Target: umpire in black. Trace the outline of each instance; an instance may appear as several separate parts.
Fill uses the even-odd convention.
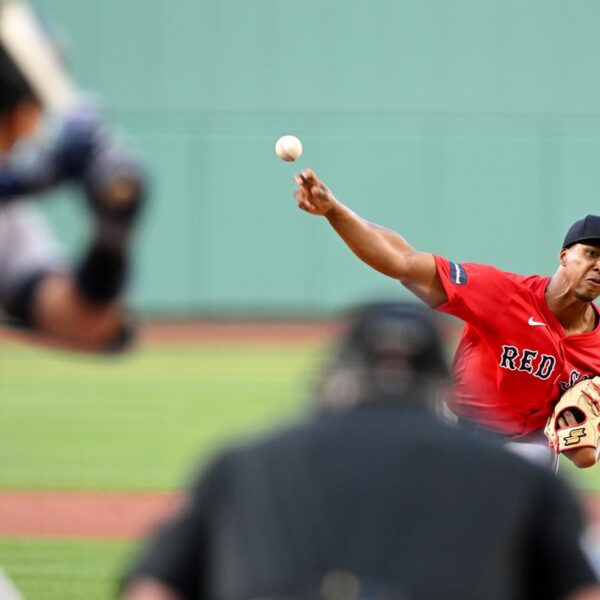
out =
[[[429,311],[419,306],[395,303],[370,305],[353,316],[317,388],[318,410],[308,421],[271,435],[261,441],[226,451],[198,478],[179,514],[154,535],[124,578],[123,597],[129,600],[257,599],[394,600],[599,600],[596,578],[579,544],[583,524],[580,511],[569,491],[558,479],[488,441],[445,425],[435,417],[436,402],[448,374],[443,349]]]

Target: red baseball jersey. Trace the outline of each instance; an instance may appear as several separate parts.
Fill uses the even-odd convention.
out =
[[[461,318],[466,324],[461,337],[454,362],[455,387],[453,396],[448,403],[457,416],[477,422],[491,430],[515,436],[522,436],[543,428],[561,394],[579,380],[600,375],[600,326],[588,333],[568,335],[545,301],[545,290],[551,278],[538,276],[523,276],[503,271],[490,266],[472,263],[455,263],[435,255],[438,272],[449,300],[436,309]]]

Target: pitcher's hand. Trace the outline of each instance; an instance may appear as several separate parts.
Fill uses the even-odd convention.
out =
[[[293,178],[300,188],[293,193],[299,208],[313,215],[325,215],[341,204],[335,197],[330,190],[316,175],[311,169],[307,169]]]

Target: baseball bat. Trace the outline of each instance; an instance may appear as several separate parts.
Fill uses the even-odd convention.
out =
[[[23,0],[0,0],[0,42],[29,83],[47,110],[60,115],[66,114],[77,106],[79,99],[79,93],[66,70],[58,53],[30,6]]]

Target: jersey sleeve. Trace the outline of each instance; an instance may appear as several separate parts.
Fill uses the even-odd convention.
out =
[[[521,276],[502,271],[492,266],[474,263],[457,263],[434,254],[438,274],[447,295],[448,301],[435,308],[457,317],[468,323],[479,326],[497,319],[509,302],[510,292],[518,289]]]

